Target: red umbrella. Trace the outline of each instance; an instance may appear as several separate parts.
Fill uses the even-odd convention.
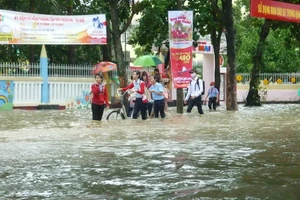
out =
[[[96,74],[101,72],[102,73],[115,70],[117,69],[117,65],[115,63],[103,61],[98,63],[94,66],[94,68],[93,73]]]

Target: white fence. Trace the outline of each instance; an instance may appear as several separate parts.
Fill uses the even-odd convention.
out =
[[[267,91],[266,101],[296,101],[299,99],[300,91],[300,73],[296,74],[263,74],[260,79],[264,80],[263,85]],[[94,80],[93,78],[55,78],[50,77],[48,82],[49,92],[49,104],[54,104],[65,105],[67,101],[78,97],[82,97],[84,91],[90,91],[90,87]],[[41,104],[43,91],[42,90],[43,79],[39,77],[26,77],[14,76],[0,76],[0,80],[14,80],[14,91],[13,102],[15,106],[22,105],[37,105]],[[237,94],[239,102],[243,102],[248,91],[248,88],[243,87],[249,85],[249,74],[237,74],[237,77],[240,76]],[[111,81],[110,95],[114,97],[118,85],[112,82]],[[269,80],[267,84],[265,84],[265,80]]]
[[[91,86],[92,82],[51,82],[50,80],[49,85],[49,103],[52,104],[65,104],[67,100],[77,97],[78,97],[82,95],[83,91],[90,91]]]
[[[259,79],[264,82],[265,85],[267,85],[271,83],[284,84],[300,84],[300,73],[260,73],[259,75]],[[251,79],[251,74],[247,73],[237,73],[236,76],[237,82],[243,84],[249,84],[249,83]]]
[[[14,84],[14,101],[13,99],[14,104],[39,104],[41,101],[41,95],[42,95],[41,91],[42,85],[42,81],[38,82],[38,81],[31,82],[27,81],[15,81]]]

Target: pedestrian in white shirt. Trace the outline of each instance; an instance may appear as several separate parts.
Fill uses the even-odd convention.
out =
[[[197,74],[195,70],[191,70],[190,72],[191,76],[192,79],[188,88],[188,91],[184,102],[185,104],[188,103],[187,112],[190,113],[193,107],[196,105],[198,109],[199,114],[204,114],[202,108],[202,99],[201,95],[203,91],[203,81],[197,77]]]

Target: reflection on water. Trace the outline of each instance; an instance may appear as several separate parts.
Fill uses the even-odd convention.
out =
[[[0,119],[1,124],[0,139],[0,199],[45,199],[196,199],[300,199],[300,105],[294,105],[265,105],[259,108],[245,108],[241,105],[238,112],[226,112],[222,106],[218,112],[206,112],[204,116],[198,116],[195,108],[192,114],[177,115],[174,108],[170,110],[166,119],[134,120],[127,120],[115,122],[91,122],[91,111],[76,110],[72,111],[23,111],[1,112]]]

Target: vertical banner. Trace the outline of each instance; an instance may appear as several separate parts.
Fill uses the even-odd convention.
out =
[[[14,89],[14,85],[13,81],[7,81],[1,80],[0,83],[0,111],[5,110],[13,110],[13,99]]]
[[[169,32],[170,54],[170,58],[172,77],[175,88],[187,88],[191,79],[189,72],[192,68],[192,61],[193,39],[193,11],[168,11]]]

